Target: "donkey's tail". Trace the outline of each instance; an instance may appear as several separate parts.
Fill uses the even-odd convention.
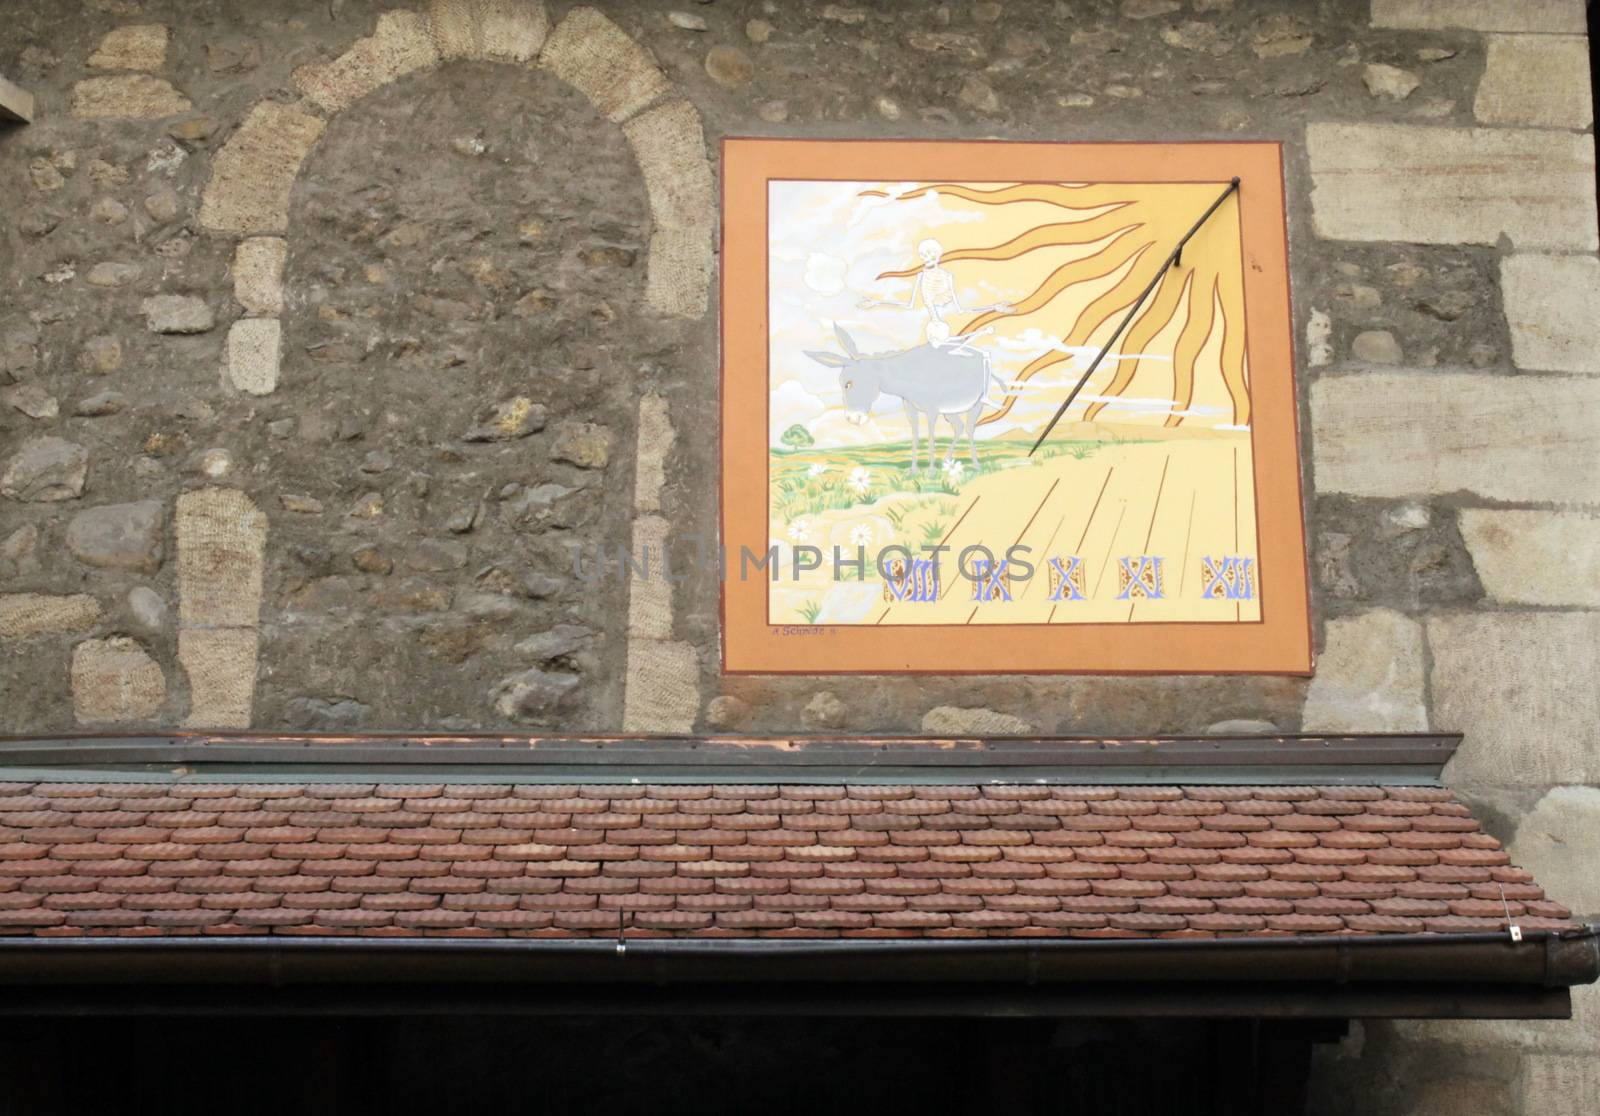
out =
[[[1000,388],[1003,393],[1009,391],[1010,385],[1006,380],[986,365],[985,370],[987,378],[984,395],[984,403],[990,403],[989,390],[991,384]]]

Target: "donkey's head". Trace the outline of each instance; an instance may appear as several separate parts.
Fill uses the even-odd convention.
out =
[[[853,340],[845,330],[836,324],[834,328],[835,335],[844,351],[844,355],[819,351],[807,351],[806,355],[823,365],[839,369],[841,390],[844,396],[848,421],[858,425],[867,422],[868,413],[880,394],[879,370],[875,362],[862,359]]]

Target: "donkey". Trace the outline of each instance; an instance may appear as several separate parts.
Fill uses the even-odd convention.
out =
[[[925,344],[900,352],[862,356],[846,330],[835,324],[834,331],[845,355],[809,350],[805,355],[825,366],[838,368],[849,421],[861,425],[881,393],[900,398],[910,424],[913,444],[912,470],[916,470],[920,451],[920,427],[923,416],[927,418],[929,451],[926,469],[934,472],[937,420],[942,414],[951,424],[954,430],[944,460],[947,465],[953,459],[959,439],[966,436],[972,465],[978,466],[975,444],[976,425],[984,408],[990,381],[1005,385],[990,369],[988,354],[973,350]]]

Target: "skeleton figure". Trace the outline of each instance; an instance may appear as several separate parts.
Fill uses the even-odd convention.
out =
[[[946,339],[949,335],[946,316],[951,313],[1011,312],[1010,304],[1002,302],[990,306],[967,308],[961,305],[952,274],[939,264],[943,253],[942,245],[936,239],[928,238],[920,242],[917,249],[924,267],[915,280],[908,300],[904,303],[891,299],[866,298],[859,305],[861,309],[888,307],[915,310],[920,296],[928,318],[926,337],[934,343],[935,326],[944,326]]]

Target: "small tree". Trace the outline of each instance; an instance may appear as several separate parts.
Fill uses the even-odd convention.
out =
[[[797,423],[785,430],[781,436],[782,443],[795,450],[806,448],[814,445],[814,439],[804,425]]]

